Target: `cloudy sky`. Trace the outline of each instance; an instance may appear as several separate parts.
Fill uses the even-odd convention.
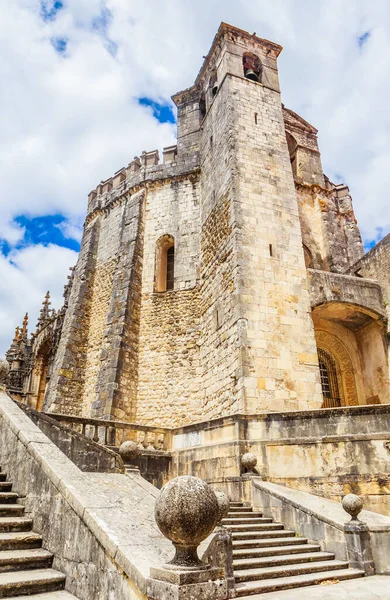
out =
[[[141,152],[170,145],[175,141],[175,114],[169,96],[192,84],[221,20],[281,44],[285,48],[279,60],[283,102],[318,128],[324,169],[332,180],[348,182],[367,249],[390,231],[390,211],[388,207],[388,188],[390,184],[390,109],[390,4],[389,0],[253,0],[2,0],[0,10],[0,71],[2,86],[0,97],[0,176],[1,180],[0,241],[0,355],[8,348],[14,329],[27,310],[30,314],[30,329],[34,329],[39,308],[46,290],[51,289],[54,308],[60,307],[68,270],[76,261],[88,193],[102,179],[107,178]]]

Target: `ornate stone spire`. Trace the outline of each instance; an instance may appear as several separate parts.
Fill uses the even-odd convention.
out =
[[[20,334],[20,340],[23,341],[27,341],[28,335],[28,313],[26,313],[24,319],[23,318],[23,323]]]
[[[51,315],[50,304],[51,306],[50,297],[50,293],[51,292],[47,291],[40,311],[40,315],[38,319],[37,326],[37,331],[39,331],[46,321]]]
[[[18,326],[16,326],[15,331],[15,333],[13,341],[13,345],[17,345],[20,339],[20,327]]]

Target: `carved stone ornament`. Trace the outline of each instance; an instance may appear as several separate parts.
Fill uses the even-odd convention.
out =
[[[122,443],[119,449],[119,453],[124,463],[132,463],[138,457],[140,453],[140,449],[136,442],[132,441],[127,441]]]
[[[230,502],[228,497],[225,492],[216,489],[215,493],[218,502],[219,508],[219,514],[218,523],[221,523],[222,519],[226,517],[229,511],[230,506]]]
[[[9,364],[5,359],[0,358],[0,387],[4,387],[6,383],[7,377],[10,369]]]
[[[248,473],[254,473],[254,468],[256,467],[257,463],[257,459],[256,455],[250,452],[247,453],[246,453],[241,457],[241,461],[242,467],[244,467]]]
[[[358,496],[354,494],[347,494],[342,500],[342,506],[345,511],[351,516],[351,520],[354,521],[360,520],[358,518],[359,513],[363,510],[363,503],[362,499]]]
[[[205,482],[198,478],[191,476],[179,476],[168,482],[162,489],[156,502],[155,511],[156,522],[160,530],[175,546],[176,555],[166,568],[177,570],[194,570],[205,569],[209,567],[198,558],[197,547],[213,530],[219,519],[220,510],[217,498],[211,487]]]

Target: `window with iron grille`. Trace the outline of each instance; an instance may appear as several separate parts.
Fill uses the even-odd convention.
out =
[[[318,354],[322,391],[324,400],[323,404],[323,408],[341,407],[341,402],[338,383],[336,363],[329,353],[321,349],[318,349]]]

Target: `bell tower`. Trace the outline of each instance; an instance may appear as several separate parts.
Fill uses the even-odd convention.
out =
[[[213,369],[205,372],[205,398],[206,414],[214,417],[222,406],[222,411],[256,413],[263,410],[287,410],[319,408],[322,401],[316,347],[310,311],[309,295],[297,202],[284,125],[277,67],[277,60],[282,48],[278,45],[222,23],[195,83],[199,96],[197,142],[199,146],[201,174],[201,263],[204,303],[204,342],[202,349],[204,363],[214,365]]]

